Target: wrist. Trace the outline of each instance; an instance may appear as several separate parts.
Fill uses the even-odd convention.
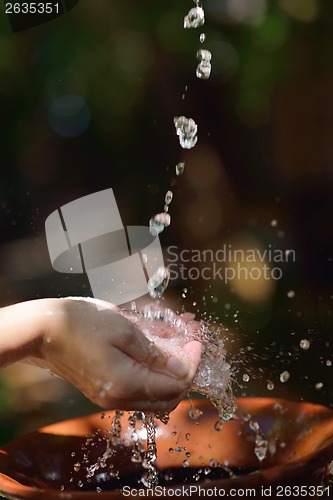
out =
[[[45,342],[45,338],[50,327],[52,316],[57,299],[41,299],[20,303],[0,309],[0,366],[4,366],[29,358],[43,359],[43,345]]]

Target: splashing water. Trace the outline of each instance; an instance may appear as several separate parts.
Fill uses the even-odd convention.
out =
[[[144,485],[149,489],[150,489],[158,485],[158,475],[155,463],[157,457],[156,436],[156,432],[154,418],[154,413],[147,413],[144,418],[144,426],[147,432],[147,450],[143,464],[144,468],[147,468],[147,473],[143,476],[141,480]]]
[[[225,407],[229,410],[235,411],[235,399],[230,389],[231,367],[225,360],[226,355],[223,342],[219,337],[220,331],[213,332],[210,326],[203,322],[187,322],[168,308],[162,308],[154,303],[146,306],[142,313],[125,313],[126,317],[135,323],[148,339],[155,343],[165,352],[177,355],[185,344],[193,340],[197,340],[201,342],[203,346],[203,352],[201,361],[192,385],[191,389],[217,401],[221,401],[221,408]],[[185,356],[182,350],[180,355]]]

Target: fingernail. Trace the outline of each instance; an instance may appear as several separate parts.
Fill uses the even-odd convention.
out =
[[[169,372],[178,377],[183,377],[188,374],[190,368],[188,363],[185,361],[174,356],[171,356],[168,360],[166,367]]]

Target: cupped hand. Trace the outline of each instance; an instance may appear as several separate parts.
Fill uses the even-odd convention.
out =
[[[48,322],[44,332],[40,359],[34,361],[70,382],[92,401],[105,409],[116,409],[167,412],[173,410],[190,389],[191,382],[196,373],[201,356],[201,344],[196,341],[189,342],[175,355],[167,354],[146,338],[144,334],[130,321],[124,317],[116,306],[96,299],[80,298],[69,298],[65,299],[48,299]],[[194,318],[184,316],[184,321]]]

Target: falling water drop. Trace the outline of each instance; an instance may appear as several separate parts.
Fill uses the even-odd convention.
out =
[[[176,175],[178,176],[183,174],[185,169],[185,163],[183,162],[181,162],[176,165]]]
[[[165,204],[168,205],[170,204],[173,198],[173,192],[169,190],[169,192],[168,190],[165,196]]]
[[[168,285],[170,277],[170,273],[169,273],[168,269],[161,265],[154,274],[149,280],[148,285],[148,291],[151,297],[155,299],[156,298],[161,298]]]
[[[284,383],[288,381],[290,377],[290,373],[287,371],[285,371],[280,374],[280,380],[283,384]]]
[[[192,28],[196,28],[202,26],[205,22],[205,16],[204,11],[202,7],[197,6],[197,7],[192,8],[184,18],[184,28],[187,29]]]
[[[310,346],[310,341],[307,339],[302,339],[299,344],[302,349],[304,350],[308,350]]]

